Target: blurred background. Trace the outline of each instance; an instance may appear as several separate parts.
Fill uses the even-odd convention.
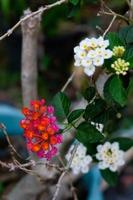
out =
[[[110,17],[104,16],[96,16],[100,8],[100,2],[97,0],[85,0],[76,6],[74,6],[70,3],[65,5],[61,5],[50,10],[44,13],[41,22],[41,29],[39,34],[38,47],[38,70],[39,74],[38,79],[38,87],[39,97],[46,98],[48,102],[56,92],[59,91],[74,69],[73,62],[73,48],[77,45],[80,40],[86,36],[92,36],[100,34],[106,29],[110,21]],[[22,38],[20,26],[11,36],[1,41],[0,42],[0,121],[6,124],[9,134],[13,136],[12,139],[18,151],[25,157],[27,156],[27,152],[25,151],[24,142],[21,137],[22,131],[19,127],[19,121],[22,117],[20,110],[22,104],[21,81],[20,77],[21,67],[21,50]],[[84,194],[84,200],[129,200],[133,199],[133,178],[132,161],[130,160],[129,164],[122,170],[117,187],[112,188],[102,183],[100,175],[95,168],[92,170],[91,174],[81,178],[75,184],[78,189],[79,200],[83,198],[82,194]],[[4,33],[18,21],[23,14],[24,9],[30,8],[33,11],[37,10],[38,8],[54,1],[50,0],[0,0],[0,36]],[[0,199],[5,199],[6,194],[11,192],[13,187],[25,175],[21,172],[11,173],[0,168]],[[76,72],[76,77],[67,90],[67,92],[73,103],[80,101],[80,91],[82,92],[88,83],[87,77],[85,77],[80,70]],[[132,135],[133,131],[133,113],[132,108],[133,102],[131,97],[129,100],[129,106],[124,117],[119,122],[119,130],[117,130],[117,134],[122,133],[120,134]],[[106,0],[106,2],[111,9],[123,15],[128,11],[128,6],[125,0]],[[7,144],[1,132],[0,137],[0,159],[5,160],[10,160],[9,152],[7,148]],[[112,28],[116,32],[120,27],[125,26],[125,22],[122,22],[117,19]],[[95,191],[90,190],[91,186],[89,179],[94,183],[93,190]],[[99,189],[99,180],[101,184],[101,189]]]

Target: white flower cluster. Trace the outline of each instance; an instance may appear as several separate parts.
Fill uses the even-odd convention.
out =
[[[118,142],[114,142],[111,144],[110,142],[106,142],[102,145],[98,145],[97,148],[98,154],[97,152],[96,157],[100,162],[98,164],[99,168],[103,170],[108,168],[112,171],[114,172],[118,170],[119,167],[125,164],[124,157],[124,153],[123,151],[119,149],[119,144]]]
[[[104,63],[104,59],[108,59],[112,57],[113,53],[110,49],[107,49],[107,48],[109,45],[109,40],[103,40],[105,39],[101,36],[98,38],[90,38],[92,39],[86,38],[79,43],[79,46],[76,46],[74,49],[74,53],[75,53],[74,57],[75,61],[74,65],[77,67],[83,66],[82,67],[84,68],[84,72],[89,76],[91,76],[94,74],[95,70],[95,68],[103,65]]]
[[[91,156],[90,155],[86,155],[87,149],[81,142],[78,146],[73,158],[72,161],[70,168],[72,169],[73,174],[77,174],[81,172],[83,173],[87,173],[89,170],[89,166],[92,160]],[[73,153],[74,147],[74,145],[72,145],[69,150],[66,156],[66,160],[68,161],[70,160]]]

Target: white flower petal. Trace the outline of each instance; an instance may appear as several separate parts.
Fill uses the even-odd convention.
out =
[[[108,50],[104,50],[103,54],[102,54],[104,58],[104,59],[108,59],[112,57],[113,53],[111,50],[107,49]]]
[[[91,59],[87,57],[86,58],[82,60],[82,66],[85,67],[90,67],[88,66],[92,65],[92,59]]]
[[[115,165],[111,165],[110,164],[109,169],[113,172],[117,171],[117,165],[113,164]]]
[[[90,50],[87,55],[88,58],[93,59],[97,57],[98,56],[95,50]]]
[[[97,58],[93,59],[93,64],[98,67],[98,66],[102,66],[104,62],[104,58],[102,56],[98,56],[100,57],[95,57]]]
[[[75,54],[81,59],[85,58],[87,54],[86,53],[84,50],[80,50]]]
[[[98,45],[98,40],[95,38],[91,38],[89,41],[89,46],[93,48],[96,48]]]
[[[85,165],[87,166],[82,167],[81,170],[82,173],[87,173],[89,170],[89,166]]]
[[[85,39],[81,41],[79,45],[80,47],[80,49],[84,50],[88,50],[89,46],[89,43],[90,39],[86,38]]]
[[[99,162],[98,165],[99,168],[102,169],[106,169],[107,167],[107,165],[103,162]]]
[[[74,53],[76,53],[80,51],[80,47],[79,46],[75,46],[77,47],[74,47]]]
[[[89,75],[87,76],[92,76],[94,74],[95,70],[95,69],[94,65],[90,65],[89,67],[85,67],[84,70],[85,74]]]

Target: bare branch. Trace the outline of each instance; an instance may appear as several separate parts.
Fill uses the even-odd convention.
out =
[[[112,26],[117,16],[115,14],[109,25],[103,34],[103,37],[105,37],[105,36]]]
[[[12,144],[8,135],[5,125],[2,123],[0,123],[0,128],[3,132],[3,133],[5,136],[9,146],[13,154],[14,152],[18,157],[22,159],[22,157],[16,150]]]
[[[68,79],[64,86],[62,87],[61,92],[64,92],[65,91],[67,87],[73,79],[75,74],[75,73],[74,71]]]
[[[58,182],[56,186],[56,190],[54,195],[52,199],[52,200],[56,200],[60,190],[62,181],[64,177],[70,168],[71,165],[75,154],[78,147],[79,143],[76,143],[74,148],[70,159],[66,167],[60,176],[58,180]]]
[[[34,16],[40,14],[40,16],[43,12],[44,14],[44,11],[48,10],[54,7],[62,4],[67,2],[67,0],[60,0],[52,4],[47,5],[44,7],[39,8],[37,11],[33,12],[30,14],[22,18],[11,28],[4,34],[1,36],[0,37],[0,41],[7,37],[9,37],[16,29],[17,28],[21,25],[21,23]]]

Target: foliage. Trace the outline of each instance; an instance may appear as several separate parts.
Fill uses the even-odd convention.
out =
[[[122,154],[133,146],[133,141],[131,138],[123,137],[112,137],[111,133],[115,131],[115,127],[113,125],[114,121],[118,122],[119,117],[126,107],[127,106],[129,97],[133,94],[133,83],[131,71],[133,67],[133,40],[132,36],[133,30],[133,26],[130,25],[121,29],[117,32],[109,32],[105,38],[102,36],[98,38],[86,39],[80,43],[76,51],[75,57],[78,62],[78,67],[84,67],[84,72],[89,69],[91,73],[86,73],[89,76],[93,76],[97,69],[97,67],[101,67],[108,77],[103,87],[103,94],[100,93],[95,83],[95,79],[91,82],[90,86],[85,90],[82,96],[86,101],[86,109],[76,109],[71,111],[71,101],[64,92],[58,92],[51,101],[55,109],[55,114],[60,124],[63,125],[62,132],[63,133],[72,128],[75,130],[75,140],[83,144],[87,150],[87,153],[91,155],[94,162],[100,164],[96,156],[98,146],[106,144],[110,145],[114,145],[114,151],[120,152]],[[62,134],[59,138],[54,137],[52,133],[56,134],[55,128],[57,128],[55,122],[55,116],[52,116],[50,112],[48,114],[48,108],[42,104],[35,101],[33,104],[34,108],[32,111],[26,108],[24,110],[27,119],[22,121],[23,128],[26,129],[25,133],[30,143],[30,147],[33,152],[38,152],[39,150],[43,148],[43,155],[39,156],[41,157],[45,154],[45,150],[49,150],[49,146],[54,144],[60,143],[58,139],[62,140]],[[94,3],[98,1],[69,0],[68,5],[62,6],[59,8],[54,8],[52,12],[48,14],[43,22],[44,27],[49,30],[49,34],[53,34],[58,22],[68,16],[73,17],[75,13],[81,11],[78,9],[86,3]],[[117,182],[118,175],[117,170],[111,171],[109,166],[108,166],[100,170],[103,178],[113,187]],[[1,9],[7,17],[12,7],[10,0],[1,0]],[[41,143],[34,146],[32,141],[39,142],[40,135],[34,135],[34,132],[31,133],[29,122],[29,118],[33,129],[37,128],[37,132],[41,133]],[[15,8],[20,13],[26,5],[23,0],[20,1],[15,1]],[[114,154],[112,149],[106,153],[108,155],[101,154],[105,159]],[[114,48],[122,47],[123,53],[114,54]],[[47,57],[43,61],[47,68],[52,58]],[[100,125],[104,126],[102,130],[98,129]],[[50,137],[50,144],[44,141],[44,140],[48,141]],[[41,120],[44,113],[43,125]],[[99,48],[102,53],[98,53]],[[84,60],[86,55],[88,60]],[[97,51],[97,57],[94,56]],[[123,76],[128,77],[128,80],[125,78]],[[125,68],[123,63],[126,63]],[[33,144],[34,147],[34,151],[32,146]],[[38,3],[35,7],[38,7]],[[54,17],[57,20],[53,20]],[[126,85],[124,81],[126,79]]]
[[[127,105],[129,96],[133,93],[133,82],[130,74],[130,70],[133,65],[133,55],[132,38],[130,32],[132,32],[132,26],[130,26],[121,29],[118,33],[113,33],[111,32],[107,34],[106,39],[109,40],[109,48],[113,51],[115,46],[115,53],[117,49],[122,49],[122,53],[115,54],[117,55],[112,54],[112,57],[105,61],[103,65],[105,71],[109,74],[109,78],[105,82],[103,90],[103,96],[100,96],[99,92],[95,86],[95,84],[84,91],[83,96],[87,103],[86,109],[76,109],[71,112],[70,109],[70,102],[63,92],[56,95],[56,99],[54,96],[54,105],[57,112],[57,117],[59,114],[59,120],[61,116],[67,117],[68,123],[65,128],[73,127],[76,133],[75,138],[87,148],[87,152],[94,157],[94,159],[97,163],[97,159],[95,159],[95,155],[97,150],[97,144],[103,144],[108,141],[115,145],[119,144],[120,152],[126,151],[133,146],[133,140],[129,138],[125,137],[112,137],[111,132],[116,131],[113,125],[116,120],[118,121],[119,116],[123,110]],[[116,71],[112,69],[112,64],[120,55],[124,61],[129,63],[129,67],[128,67],[126,72],[118,75]],[[104,179],[112,186],[116,184],[118,179],[118,175],[116,171],[112,171],[107,168],[102,170],[101,169],[101,174]],[[124,75],[129,76],[129,80],[125,86],[124,79]],[[104,124],[104,128],[102,132],[98,130],[100,123]],[[75,5],[76,5],[78,1],[70,1]],[[86,44],[87,40],[82,41]],[[79,123],[77,127],[77,122]]]

